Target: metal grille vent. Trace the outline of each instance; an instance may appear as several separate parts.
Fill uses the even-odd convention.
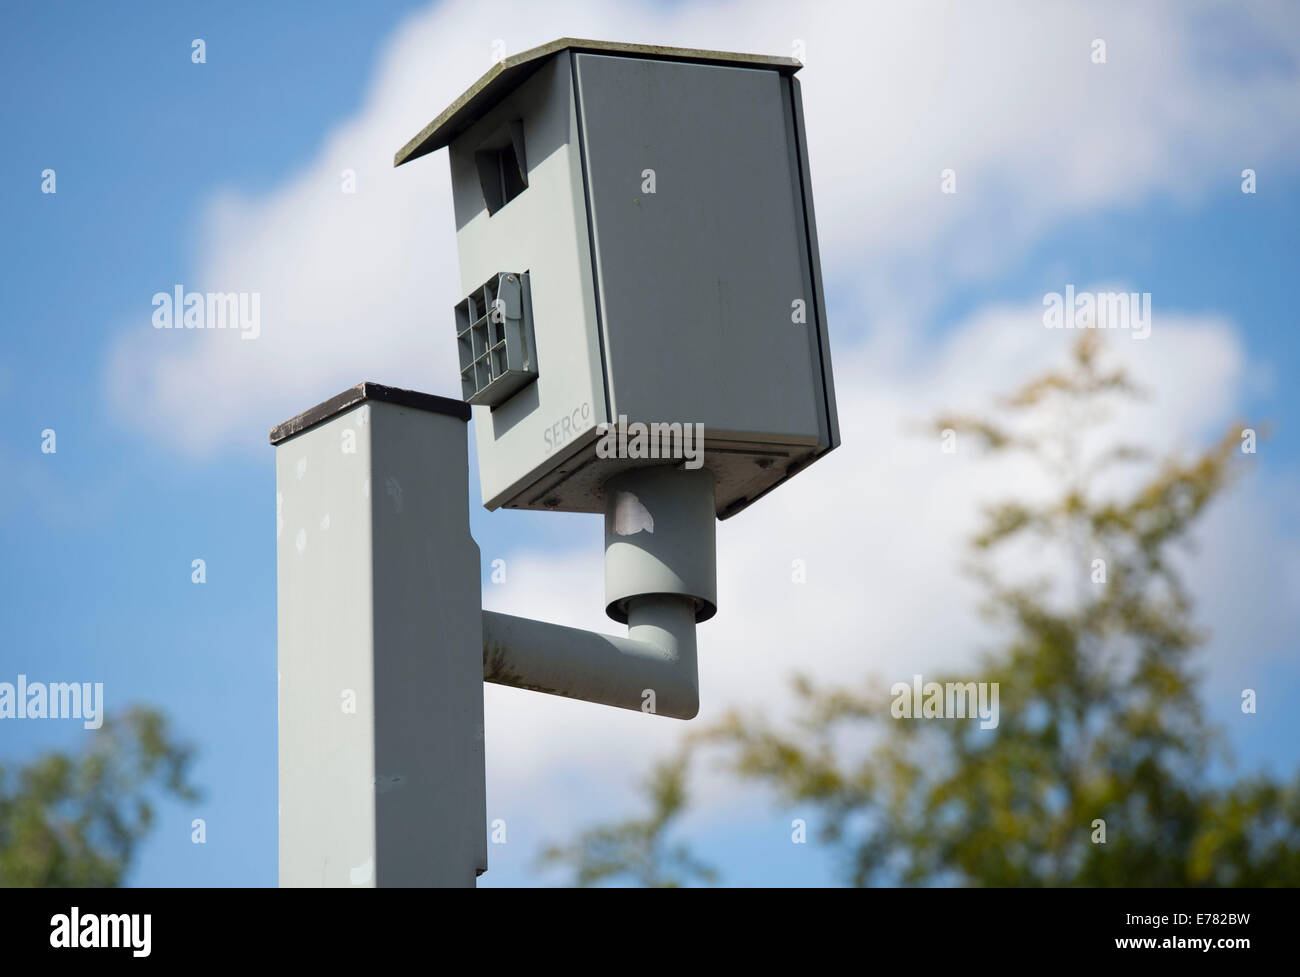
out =
[[[455,306],[455,316],[463,399],[470,404],[496,406],[538,377],[534,340],[528,273],[503,273],[498,273]]]

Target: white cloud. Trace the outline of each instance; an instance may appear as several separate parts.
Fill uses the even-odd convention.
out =
[[[1048,228],[1072,216],[1135,203],[1152,193],[1180,196],[1236,192],[1237,173],[1295,152],[1300,100],[1294,66],[1300,43],[1284,12],[1268,6],[1233,13],[1225,27],[1194,4],[1100,4],[1020,5],[737,2],[667,8],[646,3],[576,2],[542,7],[460,0],[409,18],[382,55],[362,108],[334,129],[311,160],[266,194],[214,193],[198,241],[191,290],[261,292],[262,337],[242,343],[233,332],[152,330],[146,308],[129,319],[108,363],[108,387],[117,411],[152,435],[199,456],[233,443],[254,449],[274,423],[363,378],[450,394],[456,389],[448,310],[460,297],[447,169],[442,154],[394,171],[392,153],[486,68],[498,33],[513,52],[565,34],[779,53],[807,52],[803,80],[825,276],[835,301],[830,322],[839,356],[862,337],[860,324],[916,323],[953,283],[1001,269]],[[1277,55],[1255,57],[1249,70],[1230,64],[1216,37],[1231,34],[1235,51],[1261,45]],[[939,193],[939,173],[950,166],[958,173],[957,194]],[[1090,63],[1091,41],[1108,41],[1107,64]],[[357,172],[357,194],[341,193],[342,172]]]

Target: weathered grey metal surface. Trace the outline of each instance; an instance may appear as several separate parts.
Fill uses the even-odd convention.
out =
[[[616,637],[488,611],[483,612],[483,680],[493,683],[686,720],[696,717],[699,705],[695,613],[692,603],[678,596],[634,600],[629,608],[629,637]]]
[[[492,410],[474,411],[484,505],[589,512],[604,511],[603,484],[617,472],[646,461],[597,455],[600,426],[625,416],[630,424],[702,424],[706,466],[715,473],[718,517],[734,514],[838,444],[824,304],[816,255],[801,107],[782,59],[712,61],[638,56],[635,46],[620,46],[608,53],[563,46],[515,76],[451,141],[450,160],[463,288],[472,288],[504,268],[530,272],[539,376]],[[481,147],[514,138],[520,130],[529,173],[526,188],[493,214],[488,211],[475,158]],[[642,192],[644,171],[655,170],[656,193]],[[793,303],[803,303],[804,321],[795,322]]]
[[[737,512],[816,459],[823,448],[804,445],[756,445],[749,442],[709,437],[706,431],[704,442],[704,465],[716,475],[718,518],[724,519]],[[565,511],[603,513],[605,505],[604,487],[617,473],[646,466],[646,460],[630,458],[601,458],[597,456],[597,440],[594,434],[592,441],[523,487],[517,495],[503,503],[506,507],[545,510],[556,508]],[[557,506],[548,505],[548,501],[557,501]]]
[[[565,457],[594,441],[598,424],[609,419],[597,317],[569,52],[564,52],[546,63],[453,145],[449,153],[462,290],[466,293],[503,269],[529,272],[533,332],[537,347],[537,379],[494,409],[476,408],[474,420],[483,503],[492,509],[510,501],[542,472],[563,470]],[[522,119],[529,169],[529,186],[494,215],[488,215],[474,157],[479,144],[515,119]]]
[[[822,435],[821,365],[808,334],[816,332],[797,164],[790,151],[794,136],[783,78],[778,72],[578,54],[575,58],[608,373],[612,413],[640,421],[700,422],[713,437],[777,444],[816,445]],[[793,302],[808,305],[809,324],[792,323]],[[643,171],[655,170],[656,193],[641,191]]]
[[[279,857],[281,886],[387,886],[472,885],[486,862],[479,552],[469,534],[466,443],[464,420],[446,414],[365,397],[276,445],[279,668]]]
[[[691,605],[697,621],[709,620],[717,611],[716,558],[716,526],[713,473],[707,469],[685,470],[677,466],[634,469],[613,478],[606,487],[605,538],[606,613],[614,620],[629,624],[628,605],[633,598],[655,595],[678,595]]]
[[[789,101],[796,140],[791,145],[792,167],[796,167],[800,178],[800,193],[803,206],[804,230],[807,238],[809,267],[815,301],[809,312],[815,312],[816,329],[809,332],[812,355],[822,363],[819,388],[825,404],[824,419],[827,426],[824,439],[830,451],[841,443],[830,348],[825,293],[823,284],[803,108],[801,84],[797,78],[789,77],[783,82],[790,94]],[[809,322],[810,328],[814,321],[810,315]]]
[[[277,445],[365,401],[381,401],[452,416],[467,422],[470,418],[469,404],[439,396],[365,381],[272,428],[268,436],[271,445]]]
[[[696,624],[716,614],[716,530],[712,472],[665,466],[634,470],[617,477],[606,493],[605,545],[607,614],[630,627],[627,639],[488,612],[484,612],[484,680],[628,709],[641,709],[680,719],[692,719],[698,711]]]
[[[802,64],[792,58],[652,45],[643,45],[574,38],[561,38],[506,58],[498,62],[395,154],[394,165],[398,166],[446,146],[494,105],[497,100],[521,83],[547,59],[565,50],[617,53],[647,58],[715,64],[770,67],[792,75]]]

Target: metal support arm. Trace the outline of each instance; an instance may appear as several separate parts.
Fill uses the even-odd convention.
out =
[[[641,710],[680,719],[694,719],[699,705],[694,606],[688,600],[673,596],[636,598],[628,604],[629,636],[624,638],[487,611],[483,613],[484,681],[628,709]]]
[[[630,627],[626,638],[485,611],[483,615],[483,674],[484,681],[681,719],[695,718],[699,705],[695,625],[716,611],[714,487],[711,472],[664,466],[625,472],[606,485],[606,613]]]

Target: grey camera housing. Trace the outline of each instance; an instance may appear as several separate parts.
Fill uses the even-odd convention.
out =
[[[796,62],[786,58],[565,39],[504,59],[397,153],[397,165],[449,146],[462,291],[467,297],[502,273],[527,274],[531,365],[485,395],[479,382],[462,384],[474,415],[484,505],[603,513],[603,485],[622,470],[664,461],[597,456],[603,423],[704,425],[703,465],[715,474],[717,515],[732,515],[840,443]]]

